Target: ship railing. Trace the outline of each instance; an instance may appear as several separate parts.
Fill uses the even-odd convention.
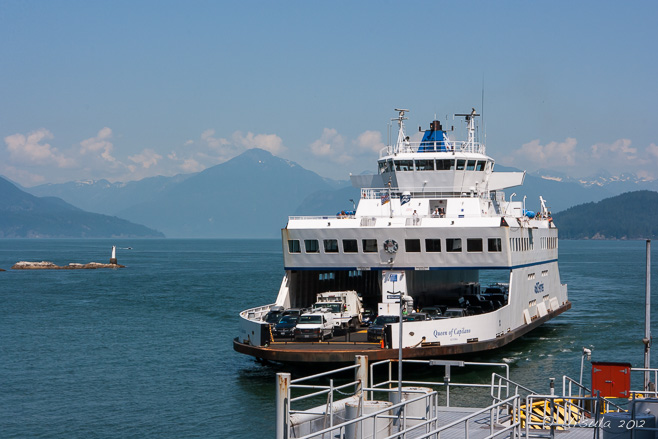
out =
[[[490,214],[486,213],[484,214],[433,214],[412,216],[407,216],[406,224],[407,226],[418,225],[422,225],[422,219],[445,218],[451,219],[460,218],[475,218],[501,216],[498,214]],[[328,221],[338,219],[354,219],[358,217],[352,215],[348,216],[343,216],[338,215],[334,216],[290,216],[288,221],[313,220],[319,220]],[[362,227],[371,226],[375,226],[378,218],[390,218],[390,214],[383,214],[378,216],[372,215],[359,217],[359,222]]]
[[[591,428],[597,425],[598,410],[594,410],[594,418],[581,408],[587,405],[589,401],[594,401],[594,406],[598,408],[599,399],[591,397],[577,397],[567,398],[557,395],[550,395],[532,394],[526,396],[520,412],[520,420],[526,438],[537,437],[546,437],[546,430],[550,431],[550,437],[555,437],[555,432],[567,430],[574,428]]]
[[[270,311],[271,307],[276,304],[269,304],[266,305],[248,309],[240,312],[240,317],[249,320],[260,320]]]
[[[389,422],[392,428],[399,431],[394,436],[382,435],[376,437],[434,437],[446,427],[438,424],[438,407],[472,407],[474,392],[480,392],[480,400],[487,401],[481,390],[488,389],[491,396],[498,389],[497,396],[509,391],[509,365],[505,363],[487,363],[435,360],[403,360],[403,364],[420,364],[444,367],[443,381],[395,380],[397,360],[388,360],[372,363],[369,368],[366,356],[356,356],[357,364],[292,380],[287,373],[277,373],[277,437],[319,438],[324,437],[343,437],[345,433],[377,425],[378,421]],[[493,381],[489,383],[471,383],[452,381],[450,369],[455,367],[503,368],[506,381],[501,384]],[[510,419],[510,412],[516,413],[519,405],[519,394],[510,398],[498,400],[478,414],[488,412],[491,417],[491,437],[498,435],[502,417]],[[388,400],[382,409],[370,414],[363,414],[364,403],[372,403],[374,397]],[[465,418],[452,424],[453,427],[463,424],[466,432],[473,424],[472,408]],[[460,399],[460,395],[450,396],[456,388],[464,388],[463,401],[455,406],[452,399]],[[408,398],[400,403],[397,397],[399,383]],[[380,382],[375,381],[375,372],[380,376],[384,372],[384,380]],[[419,403],[426,408],[420,415],[417,410]],[[345,378],[345,374],[354,371],[354,379]],[[299,409],[300,404],[307,407],[316,404],[313,408]],[[440,395],[438,388],[445,388],[444,396]],[[423,388],[415,388],[410,386],[426,386]],[[416,392],[419,396],[407,396]],[[512,429],[519,425],[512,423]],[[495,435],[493,428],[494,423],[496,427]]]
[[[380,158],[386,157],[394,154],[409,153],[450,152],[476,153],[483,154],[487,152],[484,144],[477,142],[460,141],[450,140],[447,141],[443,140],[440,141],[405,142],[394,146],[390,145],[385,147],[380,150]]]
[[[510,394],[519,396],[521,397],[533,394],[537,394],[537,392],[520,384],[510,380],[509,377],[502,376],[496,373],[493,373],[491,379],[491,388],[490,395],[494,404],[500,403],[506,399],[509,398]],[[499,412],[495,414],[495,421],[500,423]],[[506,413],[512,410],[512,407],[505,407]]]
[[[493,395],[495,383],[466,383],[453,381],[451,377],[451,371],[453,367],[498,368],[504,369],[506,379],[509,380],[509,365],[506,363],[491,363],[458,361],[436,360],[402,360],[403,364],[424,364],[430,366],[442,366],[444,369],[443,381],[410,381],[406,380],[402,381],[402,385],[422,385],[434,387],[445,388],[445,396],[443,402],[444,407],[451,407],[451,389],[460,388],[483,389],[489,389]],[[398,382],[396,373],[393,366],[398,364],[397,360],[384,360],[370,364],[370,387],[373,389],[379,389],[393,385],[397,386]],[[374,383],[375,369],[385,365],[387,365],[388,380],[380,382]],[[374,397],[371,392],[370,398]]]
[[[384,405],[381,409],[360,415],[351,419],[335,416],[344,422],[333,424],[333,418],[326,422],[326,412],[320,411],[314,414],[319,415],[324,415],[325,419],[319,419],[323,425],[315,430],[312,425],[307,424],[305,428],[296,428],[291,424],[292,432],[287,437],[294,437],[300,439],[322,439],[354,437],[359,438],[372,437],[378,439],[437,437],[438,414],[436,405],[437,391],[410,398],[398,403]],[[419,403],[428,407],[427,416],[419,416],[407,415],[409,408]],[[364,399],[362,393],[358,398],[353,401],[353,405],[363,414]],[[307,418],[312,414],[308,412],[302,412]],[[327,403],[327,408],[331,406]]]
[[[361,199],[386,199],[390,196],[391,199],[398,199],[406,195],[405,192],[409,192],[413,198],[428,199],[466,198],[474,198],[491,199],[490,193],[482,191],[467,191],[455,192],[454,188],[450,187],[428,187],[421,190],[407,190],[398,188],[389,191],[389,188],[361,188]]]
[[[650,396],[655,398],[658,397],[658,390],[656,387],[658,383],[658,369],[650,368],[631,368],[631,382],[634,382],[633,378],[637,378],[637,381],[641,380],[646,377],[647,381],[653,384],[653,388],[650,390],[630,390],[630,394],[629,397],[645,397],[645,398]]]

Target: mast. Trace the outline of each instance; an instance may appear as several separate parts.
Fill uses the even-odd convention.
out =
[[[398,153],[401,145],[406,142],[406,135],[404,129],[404,125],[403,121],[409,119],[406,117],[404,117],[405,113],[411,111],[407,109],[396,109],[394,110],[399,112],[398,117],[390,120],[397,121],[399,126],[398,137],[395,148],[394,147],[393,153]]]
[[[453,116],[460,117],[465,117],[467,123],[468,129],[468,134],[467,143],[468,147],[471,151],[475,151],[475,122],[474,118],[477,116],[480,116],[480,114],[477,114],[475,108],[472,109],[471,113],[467,114],[456,114]]]

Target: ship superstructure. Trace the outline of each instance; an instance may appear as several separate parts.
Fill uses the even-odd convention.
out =
[[[355,210],[329,216],[291,217],[281,236],[285,273],[275,304],[241,312],[241,332],[234,344],[236,350],[262,358],[284,361],[333,361],[318,353],[290,357],[283,353],[268,355],[253,348],[271,343],[261,318],[273,305],[285,308],[302,308],[311,306],[319,292],[353,290],[359,294],[364,306],[380,314],[397,314],[401,299],[406,312],[430,307],[441,310],[442,318],[405,322],[402,343],[412,357],[428,357],[494,348],[503,345],[570,307],[566,285],[561,284],[558,266],[558,234],[544,200],[540,198],[538,213],[525,210],[525,199],[513,201],[514,193],[507,200],[503,190],[522,185],[525,172],[494,172],[495,161],[487,155],[484,144],[477,142],[476,111],[454,116],[465,120],[467,139],[459,142],[435,119],[419,141],[411,141],[404,124],[408,110],[397,108],[398,141],[380,151],[377,174],[352,176],[352,185],[361,188],[361,197]],[[399,346],[398,323],[389,324],[381,351],[395,351]],[[385,353],[371,353],[371,347],[355,345],[354,351],[367,350],[371,358],[386,358]],[[464,311],[449,319],[447,309]],[[486,285],[480,274],[486,273]],[[267,352],[277,349],[269,345]]]

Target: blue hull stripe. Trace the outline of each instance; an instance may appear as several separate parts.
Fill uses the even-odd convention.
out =
[[[429,271],[438,270],[511,270],[535,266],[557,262],[557,259],[512,266],[470,266],[448,267],[428,267]],[[287,271],[346,271],[357,270],[361,267],[328,267],[283,267]],[[369,267],[369,271],[398,270],[404,270],[411,271],[416,270],[416,267],[405,267],[395,266],[393,267],[377,266],[375,267]],[[427,271],[427,270],[417,270],[420,271]]]

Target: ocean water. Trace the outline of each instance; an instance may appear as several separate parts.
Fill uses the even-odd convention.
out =
[[[280,367],[263,365],[232,351],[232,339],[237,334],[238,311],[274,301],[283,273],[280,241],[271,240],[0,240],[0,281],[0,438],[181,438],[236,437],[253,438],[274,437],[274,377]],[[560,266],[562,282],[568,284],[572,310],[500,350],[469,359],[510,363],[512,379],[537,390],[548,390],[548,377],[562,378],[563,373],[578,379],[582,347],[592,348],[594,361],[629,361],[635,366],[643,365],[645,241],[560,241]],[[112,245],[117,245],[119,263],[128,266],[124,269],[37,271],[9,270],[15,262],[48,260],[63,265],[72,262],[108,262]],[[658,320],[658,297],[652,303],[653,328]],[[426,378],[441,379],[442,370],[424,372]],[[654,267],[658,260],[656,242],[651,255]],[[658,291],[658,274],[654,276],[651,290]]]

